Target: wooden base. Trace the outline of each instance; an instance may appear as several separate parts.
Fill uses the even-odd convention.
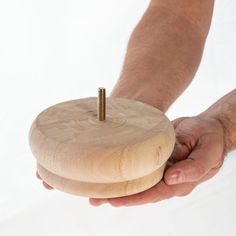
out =
[[[67,179],[54,174],[44,168],[39,164],[37,164],[38,171],[41,178],[51,186],[57,189],[70,194],[82,196],[86,197],[101,198],[109,198],[125,196],[135,194],[146,190],[150,188],[159,182],[162,178],[165,167],[165,164],[157,170],[150,174],[146,176],[134,180],[115,183],[90,183],[73,180]]]
[[[162,178],[165,164],[170,156],[174,147],[175,141],[175,137],[174,130],[171,123],[165,115],[157,109],[149,105],[137,101],[121,98],[106,98],[106,119],[103,121],[98,120],[97,113],[97,98],[92,97],[64,102],[50,107],[39,114],[32,125],[29,136],[30,146],[33,153],[37,160],[39,173],[43,180],[53,187],[62,191],[81,196],[100,198],[110,198],[131,195],[145,190],[156,184]]]

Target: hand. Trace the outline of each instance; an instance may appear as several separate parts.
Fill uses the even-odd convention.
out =
[[[224,141],[224,130],[222,125],[217,119],[200,116],[193,117],[185,117],[177,119],[172,122],[174,126],[176,134],[176,143],[175,148],[168,162],[168,165],[163,178],[160,182],[151,188],[143,192],[128,196],[115,198],[103,199],[90,198],[90,203],[94,206],[98,206],[104,203],[109,203],[113,206],[131,206],[157,202],[163,200],[176,196],[184,196],[188,194],[199,184],[207,180],[215,175],[223,164],[224,156],[224,150],[225,146]]]

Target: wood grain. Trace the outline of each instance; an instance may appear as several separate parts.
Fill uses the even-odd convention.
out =
[[[91,183],[73,180],[67,179],[54,174],[44,168],[38,163],[37,167],[40,177],[51,186],[57,189],[70,194],[87,197],[100,198],[111,198],[125,196],[138,193],[150,188],[160,181],[163,175],[164,167],[165,169],[165,164],[159,168],[159,169],[148,175],[134,180],[114,183]]]
[[[53,106],[40,113],[33,123],[30,132],[30,138],[29,138],[31,149],[39,164],[39,170],[45,179],[55,187],[63,191],[73,193],[84,196],[91,196],[93,192],[96,197],[106,195],[117,195],[122,196],[146,189],[159,181],[163,173],[162,168],[169,157],[173,149],[175,141],[174,129],[166,116],[156,108],[140,102],[122,98],[107,98],[106,103],[106,108],[107,112],[105,121],[99,121],[97,117],[97,98],[91,97],[61,103]]]

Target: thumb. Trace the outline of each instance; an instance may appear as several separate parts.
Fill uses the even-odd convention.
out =
[[[221,160],[221,156],[218,154],[222,152],[220,145],[216,145],[213,140],[209,139],[202,142],[198,142],[198,144],[186,159],[178,162],[166,170],[164,177],[165,182],[169,185],[182,183],[187,182],[193,182],[198,181],[204,177],[212,168],[214,168],[215,164]]]

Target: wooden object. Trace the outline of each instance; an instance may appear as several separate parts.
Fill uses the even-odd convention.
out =
[[[33,153],[37,160],[38,171],[43,180],[55,188],[68,193],[89,197],[103,198],[125,196],[143,191],[158,183],[162,177],[166,162],[172,152],[175,141],[175,137],[173,128],[170,122],[164,114],[157,109],[149,105],[137,101],[121,98],[106,98],[106,119],[102,121],[98,119],[98,106],[96,97],[90,97],[61,103],[48,108],[38,115],[32,125],[29,136],[30,146]]]

